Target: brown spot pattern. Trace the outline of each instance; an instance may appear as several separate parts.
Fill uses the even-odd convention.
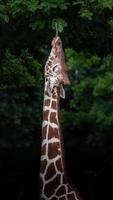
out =
[[[40,168],[41,173],[44,173],[47,163],[47,160],[43,160],[42,162],[41,160],[41,170]]]
[[[49,107],[50,105],[50,100],[48,99],[46,100],[45,101],[44,106],[45,106]]]
[[[52,63],[49,59],[48,65],[51,66]]]
[[[40,189],[39,187],[40,191],[41,193],[42,191],[43,185],[43,181],[41,177],[40,178]]]
[[[49,128],[49,132],[48,139],[51,139],[52,137],[59,138],[58,131],[58,129],[56,128],[52,128],[50,125]]]
[[[68,192],[72,192],[72,187],[71,189],[70,185],[68,185]]]
[[[52,101],[51,108],[56,110],[56,101]]]
[[[46,143],[41,149],[41,155],[45,155],[46,153]]]
[[[45,111],[44,111],[43,115],[43,119],[47,121],[48,121],[48,118],[49,110]]]
[[[50,67],[47,65],[46,66],[46,70],[47,72]]]
[[[75,200],[74,194],[69,194],[67,195],[68,199],[69,200]]]
[[[58,123],[56,117],[56,112],[51,112],[50,117],[50,122],[53,123],[57,124]]]
[[[42,133],[43,140],[44,139],[46,139],[47,129],[47,124],[44,128],[43,126]]]
[[[66,192],[65,186],[61,186],[57,192],[56,195],[60,196],[67,193]]]
[[[55,168],[54,163],[51,163],[48,168],[47,171],[45,178],[45,180],[47,180],[53,177],[56,173],[56,172]]]
[[[57,98],[56,92],[54,92],[52,97],[55,99]]]
[[[57,177],[53,179],[54,180],[50,182],[45,185],[45,188],[44,193],[45,193],[47,197],[49,197],[54,194],[56,188],[60,185],[60,181],[61,177],[60,175],[57,175]]]
[[[56,156],[60,154],[60,151],[58,150],[59,148],[60,147],[58,142],[54,142],[56,143],[52,143],[48,144],[48,155],[49,159],[55,158]]]
[[[58,159],[56,162],[56,166],[58,171],[62,172],[63,170],[62,166],[61,159]]]

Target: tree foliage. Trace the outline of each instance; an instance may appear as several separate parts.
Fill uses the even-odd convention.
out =
[[[1,29],[0,38],[0,55],[1,61],[0,76],[1,106],[5,101],[5,105],[1,107],[1,117],[9,115],[10,121],[10,125],[12,120],[12,108],[9,112],[5,107],[9,107],[11,102],[10,99],[17,98],[19,102],[23,98],[25,108],[29,111],[29,107],[27,103],[30,94],[32,99],[37,91],[37,97],[33,100],[37,102],[38,98],[40,99],[38,104],[42,105],[43,81],[42,70],[50,50],[50,42],[55,33],[55,24],[57,23],[59,31],[63,40],[63,44],[65,48],[66,57],[69,68],[70,77],[72,84],[70,89],[67,89],[67,93],[69,101],[62,110],[62,120],[64,123],[64,130],[67,126],[70,129],[69,123],[73,120],[72,133],[76,128],[79,136],[79,132],[86,132],[85,137],[84,135],[86,143],[102,143],[106,141],[107,131],[111,136],[112,128],[112,92],[113,88],[112,83],[113,79],[112,74],[112,67],[113,59],[112,55],[113,45],[113,13],[112,15],[113,4],[112,0],[107,1],[105,0],[100,1],[92,0],[85,1],[81,0],[73,1],[64,0],[56,1],[51,0],[45,1],[29,0],[9,0],[4,1],[0,0],[0,25]],[[15,99],[15,112],[18,117],[19,110],[18,104]],[[41,107],[37,111],[41,117]],[[10,96],[10,90],[13,90],[13,97]],[[34,102],[29,100],[32,109]],[[18,123],[22,116],[14,123]],[[14,115],[13,114],[14,119],[19,118]],[[3,120],[8,122],[7,117]],[[19,93],[15,92],[19,89]],[[30,113],[30,121],[32,121]],[[68,115],[72,112],[71,116]],[[18,109],[16,111],[16,105]]]
[[[27,146],[31,145],[36,137],[34,132],[40,130],[41,123],[41,119],[42,97],[43,97],[42,90],[42,83],[43,77],[42,73],[41,66],[36,59],[35,59],[29,54],[27,50],[26,51],[22,51],[19,57],[15,55],[11,54],[8,49],[2,57],[0,72],[0,100],[1,104],[0,109],[0,116],[1,138],[0,142],[2,147],[7,147],[11,148],[13,146],[18,147]]]
[[[66,129],[70,130],[70,122],[71,124],[72,132],[76,129],[76,134],[80,134],[81,139],[83,137],[85,142],[89,144],[96,145],[103,145],[111,141],[111,146],[112,144],[113,114],[112,115],[113,109],[113,68],[112,70],[113,56],[108,54],[105,58],[101,58],[96,55],[92,55],[88,53],[79,52],[79,53],[72,50],[68,48],[65,52],[67,57],[68,63],[70,70],[70,75],[72,84],[71,89],[72,96],[69,102],[68,109],[62,111],[62,118],[64,125]],[[70,113],[71,110],[71,115]]]

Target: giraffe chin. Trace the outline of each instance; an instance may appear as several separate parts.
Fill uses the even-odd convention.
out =
[[[60,84],[60,86],[55,85],[51,87],[50,86],[49,82],[46,86],[46,91],[50,97],[51,95],[54,91],[55,86],[57,89],[59,86],[60,90],[60,97],[64,99],[65,99],[65,92],[64,88],[62,84]]]

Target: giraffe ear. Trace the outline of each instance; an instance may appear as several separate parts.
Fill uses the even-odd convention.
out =
[[[60,97],[64,99],[65,99],[65,91],[62,85],[60,87]]]

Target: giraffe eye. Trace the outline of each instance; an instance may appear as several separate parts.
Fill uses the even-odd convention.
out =
[[[56,64],[53,68],[53,72],[55,72],[57,68],[57,66]]]

